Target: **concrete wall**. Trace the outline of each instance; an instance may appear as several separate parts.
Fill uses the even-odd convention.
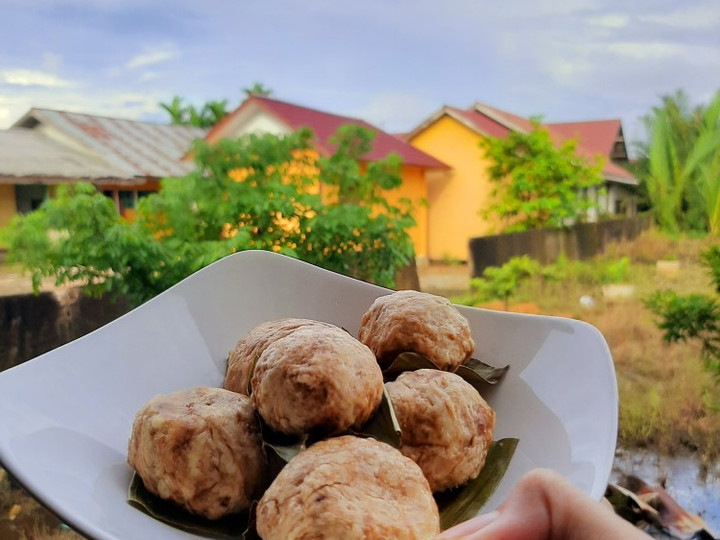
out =
[[[114,303],[104,299],[94,299],[83,296],[78,289],[71,289],[58,293],[43,293],[39,295],[23,295],[0,297],[0,371],[10,368],[80,337],[112,321],[130,309],[125,301]]]

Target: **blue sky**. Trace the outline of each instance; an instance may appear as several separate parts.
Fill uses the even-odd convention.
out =
[[[0,128],[8,127],[32,106],[160,121],[167,119],[157,104],[179,94],[194,103],[227,98],[233,107],[241,101],[243,88],[258,80],[272,89],[276,98],[361,118],[392,132],[411,129],[444,104],[464,107],[478,101],[524,116],[541,115],[550,122],[621,117],[628,140],[644,136],[637,118],[658,103],[658,97],[683,87],[693,102],[706,102],[720,86],[720,0],[636,0],[622,3],[615,0],[370,0],[349,2],[342,0],[171,0],[3,0],[0,21]]]

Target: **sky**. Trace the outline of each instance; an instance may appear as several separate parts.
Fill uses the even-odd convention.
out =
[[[7,128],[33,106],[161,122],[169,119],[158,103],[171,101],[175,94],[196,105],[212,99],[227,99],[231,110],[243,100],[243,90],[257,81],[272,89],[274,98],[363,119],[391,133],[411,130],[444,105],[467,107],[477,101],[523,116],[540,116],[549,122],[620,118],[628,142],[646,138],[640,119],[664,96],[683,88],[692,104],[707,103],[720,87],[720,0],[363,0],[147,0],[0,0],[0,128]]]

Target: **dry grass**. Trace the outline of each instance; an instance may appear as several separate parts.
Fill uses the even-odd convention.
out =
[[[6,472],[0,468],[0,539],[5,540],[83,540],[83,537],[66,528],[58,518],[38,502],[10,481]]]
[[[551,314],[584,320],[596,326],[606,338],[615,363],[620,400],[619,445],[626,447],[649,447],[664,453],[672,453],[681,449],[691,449],[707,459],[720,457],[720,381],[704,369],[697,343],[666,344],[656,324],[656,317],[644,306],[644,300],[657,290],[671,289],[681,294],[697,293],[712,294],[708,270],[700,264],[700,253],[712,245],[713,239],[671,238],[650,230],[634,241],[611,246],[598,262],[628,257],[631,262],[625,281],[635,286],[635,297],[619,300],[604,300],[601,284],[587,280],[587,276],[573,276],[558,283],[541,283],[539,279],[528,283],[511,299],[510,310]],[[672,276],[657,271],[656,261],[671,259],[680,260],[680,271]],[[595,303],[592,308],[582,307],[578,299],[583,296],[591,297]],[[500,302],[485,307],[501,308]]]

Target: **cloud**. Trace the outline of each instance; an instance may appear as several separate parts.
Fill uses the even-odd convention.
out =
[[[598,16],[595,16],[585,19],[585,22],[593,26],[610,29],[619,29],[627,27],[630,19],[628,15],[615,13]]]
[[[683,2],[682,8],[672,12],[664,14],[649,14],[638,17],[641,21],[654,23],[665,26],[688,30],[699,29],[717,28],[720,24],[720,10],[716,0],[711,0],[708,2],[688,6]]]
[[[411,129],[438,108],[437,104],[425,100],[414,95],[402,93],[384,93],[373,96],[368,104],[363,108],[351,113],[351,115],[362,119],[386,131],[392,132]]]
[[[179,53],[175,47],[171,45],[166,45],[153,49],[148,49],[130,59],[124,66],[128,69],[135,69],[157,64],[171,60],[178,57]]]
[[[52,90],[41,88],[36,88],[14,95],[0,94],[0,129],[8,128],[29,110],[34,107],[47,108],[121,118],[165,120],[158,105],[166,96],[160,92],[134,92],[94,89],[94,91],[81,92],[66,90]]]
[[[665,41],[633,42],[627,41],[607,44],[607,51],[616,55],[641,62],[678,59],[688,62],[692,60],[695,63],[716,63],[720,56],[717,48],[705,46]]]
[[[67,80],[43,71],[23,69],[16,69],[12,70],[4,70],[0,72],[0,79],[5,84],[13,86],[32,87],[57,88],[70,88],[76,85],[72,82]]]

